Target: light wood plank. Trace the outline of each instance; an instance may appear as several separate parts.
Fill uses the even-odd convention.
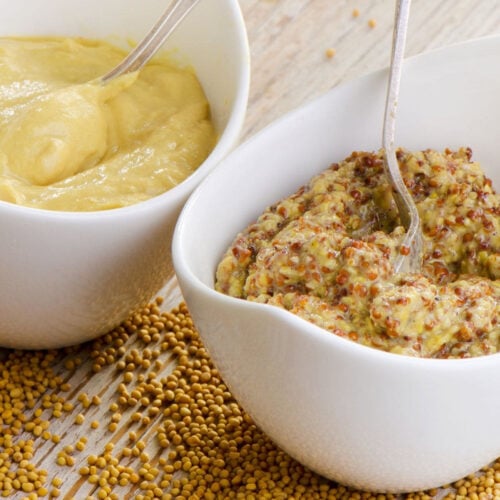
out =
[[[243,141],[285,113],[322,94],[336,85],[388,65],[391,40],[394,2],[387,0],[239,0],[248,31],[252,60],[252,80],[248,111],[242,135]],[[56,445],[50,442],[39,445],[36,454],[37,466],[49,471],[49,478],[57,476],[63,479],[61,498],[82,499],[92,494],[93,487],[79,478],[78,470],[90,453],[102,453],[102,447],[110,438],[105,425],[110,419],[109,405],[114,399],[120,376],[111,368],[93,375],[90,348],[87,344],[78,348],[70,357],[79,356],[83,363],[74,371],[69,372],[64,366],[65,356],[61,355],[57,369],[68,381],[73,389],[65,396],[75,404],[75,410],[71,415],[53,422],[51,430],[61,435],[63,441]],[[500,0],[413,0],[407,48],[409,55],[482,36],[500,32]],[[57,453],[65,444],[73,444],[83,435],[88,436],[86,451],[75,455],[76,461],[74,467],[61,467],[55,464]],[[182,299],[174,278],[162,292],[166,297],[165,308],[170,309]],[[126,446],[131,410],[124,415],[114,439],[118,447]],[[102,404],[83,411],[77,397],[82,392],[101,395]],[[150,456],[157,456],[158,449],[151,438],[158,421],[153,419],[151,425],[141,430],[148,445]],[[162,370],[167,374],[174,364],[168,356],[162,360]],[[74,425],[74,416],[81,411],[87,416],[82,426]],[[117,488],[120,499],[133,497],[133,490]],[[90,431],[89,426],[92,419],[102,422],[101,429]],[[330,47],[336,51],[331,59],[325,54]],[[140,345],[130,341],[126,348],[131,349]],[[352,16],[354,9],[359,9],[359,17]],[[376,23],[375,28],[368,25],[372,18]]]

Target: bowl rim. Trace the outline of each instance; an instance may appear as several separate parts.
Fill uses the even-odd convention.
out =
[[[229,153],[239,137],[245,118],[250,89],[250,50],[246,27],[239,3],[230,1],[226,4],[235,25],[236,47],[240,55],[240,60],[234,100],[226,125],[218,138],[215,146],[205,160],[185,179],[170,189],[158,195],[146,200],[126,206],[102,210],[77,211],[63,210],[56,210],[26,206],[0,200],[0,211],[6,211],[10,215],[29,216],[40,217],[46,219],[63,220],[76,219],[81,221],[126,216],[131,212],[154,211],[158,205],[162,205],[166,202],[184,201],[213,168]]]
[[[187,245],[183,241],[187,237],[186,220],[195,205],[206,184],[211,182],[213,177],[227,169],[232,157],[242,153],[270,131],[280,127],[282,123],[288,121],[312,108],[317,108],[322,101],[328,101],[330,94],[336,93],[339,88],[351,85],[353,81],[357,81],[386,73],[389,69],[386,67],[343,82],[324,93],[287,112],[267,125],[231,152],[209,176],[193,192],[180,213],[174,232],[172,243],[172,256],[175,272],[183,293],[188,287],[196,293],[213,302],[217,302],[228,307],[253,309],[262,315],[267,314],[284,323],[292,323],[306,335],[312,335],[315,341],[321,342],[333,348],[351,352],[352,356],[370,358],[372,361],[418,369],[432,369],[440,371],[452,371],[482,367],[499,362],[500,352],[467,358],[438,358],[418,357],[385,351],[338,336],[286,310],[272,305],[249,301],[224,294],[205,284],[187,263],[181,248]],[[444,51],[455,50],[488,40],[500,44],[500,35],[489,35],[432,49],[406,58],[409,61]],[[202,339],[205,333],[200,332]]]

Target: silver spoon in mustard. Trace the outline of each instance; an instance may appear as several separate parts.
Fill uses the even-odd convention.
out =
[[[153,57],[163,44],[168,37],[191,10],[200,0],[172,0],[162,15],[148,33],[136,47],[115,67],[100,78],[101,83],[106,83],[115,78],[127,73],[139,70],[143,66]]]
[[[396,113],[403,63],[407,29],[411,0],[397,0],[394,27],[388,87],[386,100],[382,142],[385,153],[385,159],[384,166],[386,174],[391,184],[394,198],[398,209],[401,222],[406,229],[406,233],[401,245],[399,253],[394,263],[394,272],[420,272],[422,260],[422,248],[423,244],[420,217],[416,206],[402,178],[398,163],[394,144]]]

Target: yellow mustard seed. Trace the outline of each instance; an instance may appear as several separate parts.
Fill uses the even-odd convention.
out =
[[[63,405],[63,410],[66,412],[71,412],[74,408],[74,407],[73,403],[69,402],[64,402]]]
[[[85,420],[85,416],[82,414],[80,413],[76,415],[74,422],[78,425],[82,425],[83,424]]]
[[[62,484],[63,483],[62,479],[58,477],[54,477],[51,482],[52,486],[59,488]]]
[[[79,474],[83,476],[86,476],[90,474],[90,470],[88,466],[82,466],[79,470]]]
[[[87,481],[91,484],[97,484],[99,480],[99,476],[96,474],[91,474],[87,479]]]
[[[99,448],[92,454],[80,456],[87,464],[75,467],[74,451],[83,452],[87,441],[84,435],[74,443],[63,447],[54,446],[57,461],[71,467],[66,474],[76,474],[75,482],[86,482],[93,492],[91,498],[123,499],[121,488],[133,489],[135,499],[240,499],[245,500],[301,498],[308,499],[396,500],[396,495],[381,495],[354,490],[326,480],[303,467],[275,446],[255,425],[250,417],[239,406],[220,377],[200,339],[184,303],[169,312],[161,312],[154,303],[138,311],[115,329],[94,341],[90,347],[91,359],[103,369],[117,369],[121,382],[108,404],[110,410],[100,422],[105,429],[123,419],[123,430],[110,436],[103,431],[109,441],[97,439]],[[55,445],[62,440],[49,428],[54,418],[67,418],[71,423],[70,404],[57,391],[63,383],[52,371],[56,353],[12,354],[9,364],[0,359],[0,374],[40,373],[40,391],[31,383],[30,374],[21,382],[4,387],[0,376],[0,416],[7,432],[0,435],[0,496],[31,498],[64,496],[68,490],[60,478],[48,479],[48,472],[37,469],[31,460],[49,432]],[[399,496],[405,500],[429,500],[436,497],[477,500],[500,498],[500,459],[473,475],[449,485],[446,491],[441,488]],[[81,415],[90,419],[95,409],[86,410],[86,404],[98,405],[101,398],[82,393],[78,396],[82,408]],[[169,360],[175,357],[175,366],[167,374],[163,373],[161,360]],[[20,399],[14,404],[8,399],[12,394]],[[44,407],[51,418],[44,421]],[[31,439],[21,439],[27,433]]]
[[[36,490],[37,497],[42,497],[47,496],[49,492],[47,488],[43,486],[39,486],[41,487],[38,487],[37,492]]]
[[[332,59],[335,56],[336,52],[334,48],[329,47],[329,48],[326,49],[325,54],[328,59]]]

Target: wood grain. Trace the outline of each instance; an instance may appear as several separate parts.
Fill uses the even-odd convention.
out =
[[[252,60],[252,84],[246,123],[243,133],[245,139],[286,112],[327,91],[338,84],[388,65],[392,38],[393,7],[395,2],[385,0],[240,0],[249,36]],[[500,32],[500,0],[458,0],[454,1],[414,0],[411,11],[407,44],[407,55],[413,55],[432,49]],[[329,60],[325,53],[328,48],[335,48],[335,56]],[[368,22],[373,19],[377,25],[372,29]],[[355,9],[359,11],[359,17],[352,16]]]
[[[252,80],[248,111],[241,139],[246,139],[285,113],[322,94],[336,85],[371,71],[387,66],[389,59],[394,3],[388,0],[239,0],[247,27],[252,59]],[[63,375],[72,387],[66,397],[75,403],[75,412],[52,423],[52,431],[61,435],[62,441],[57,445],[47,442],[37,450],[35,458],[38,467],[47,469],[49,479],[56,476],[62,479],[61,498],[83,499],[92,494],[92,486],[81,480],[78,471],[89,454],[102,452],[103,443],[109,439],[105,424],[110,418],[109,406],[119,380],[115,371],[105,369],[97,375],[92,374],[89,345],[77,347],[70,357],[79,356],[83,362],[76,370],[69,372],[64,367],[65,355],[61,352],[55,370]],[[500,32],[500,0],[414,0],[410,21],[407,49],[409,55],[482,36]],[[82,434],[89,437],[85,453],[78,454],[74,467],[61,467],[55,464],[57,452],[66,444],[74,444]],[[83,392],[100,395],[103,404],[92,407],[87,411],[85,423],[80,426],[74,424],[75,414],[81,411],[77,398]],[[164,308],[168,309],[176,305],[182,299],[174,278],[162,292],[166,299]],[[126,441],[126,425],[113,437],[119,447]],[[133,489],[119,490],[119,498],[133,498]],[[98,430],[90,431],[88,425],[91,420],[98,420],[103,424]],[[144,438],[147,442],[154,430],[154,421],[144,432]],[[165,358],[163,366],[165,373],[172,369],[173,363]],[[151,439],[147,448],[153,458],[157,453]],[[333,57],[328,57],[327,49],[335,50]],[[133,341],[126,348],[134,348]],[[352,15],[357,8],[359,16]],[[3,357],[10,352],[3,350]]]

